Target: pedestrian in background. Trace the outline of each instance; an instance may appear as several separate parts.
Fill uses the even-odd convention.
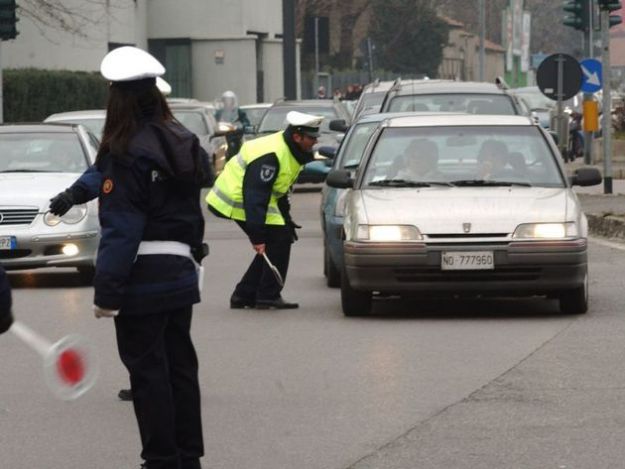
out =
[[[111,82],[103,137],[96,161],[97,171],[101,173],[102,183],[99,194],[101,235],[96,264],[94,310],[96,317],[114,317],[119,354],[130,375],[134,409],[141,435],[143,467],[149,469],[201,469],[200,458],[203,454],[200,393],[198,379],[198,361],[190,335],[192,306],[200,301],[198,264],[203,256],[204,223],[199,199],[201,187],[211,178],[208,157],[194,135],[174,120],[166,101],[156,86],[155,77],[164,74],[163,66],[148,53],[133,47],[122,47],[107,54],[101,65],[102,76]]]
[[[326,92],[326,88],[323,86],[319,86],[317,92],[317,99],[326,99],[327,97]]]
[[[289,264],[291,245],[297,238],[296,229],[300,227],[291,218],[288,194],[304,165],[314,159],[312,149],[318,138],[322,117],[291,111],[286,116],[288,126],[286,130],[244,143],[238,155],[227,163],[208,195],[206,200],[212,213],[220,217],[235,220],[249,238],[256,254],[251,264],[231,296],[230,308],[284,309],[297,308],[298,304],[284,301],[281,295],[282,286],[277,282],[262,256],[266,254],[285,280]]]

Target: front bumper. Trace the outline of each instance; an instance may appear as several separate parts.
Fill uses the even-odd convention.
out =
[[[49,234],[35,234],[29,230],[21,231],[14,230],[6,234],[16,238],[16,250],[0,250],[0,263],[6,270],[19,269],[26,269],[46,267],[90,267],[95,265],[95,258],[99,241],[99,230],[91,230]],[[78,253],[72,256],[66,255],[61,252],[62,247],[69,243],[74,244],[78,249]],[[4,230],[1,230],[0,235],[5,235]]]
[[[358,290],[392,293],[418,292],[422,294],[451,293],[465,293],[504,296],[524,296],[554,293],[583,286],[587,272],[587,242],[585,238],[567,241],[509,242],[485,244],[470,244],[380,243],[344,242],[344,258],[346,271],[351,287]],[[442,251],[493,251],[495,270],[474,270],[442,271],[441,266],[441,255]]]

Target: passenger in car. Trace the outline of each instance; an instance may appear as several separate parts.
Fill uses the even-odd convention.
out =
[[[411,141],[405,150],[402,158],[395,161],[401,161],[401,167],[397,168],[394,178],[415,181],[439,180],[443,176],[438,169],[439,152],[436,143],[428,139],[419,138]]]
[[[483,142],[477,157],[478,166],[477,173],[477,178],[487,180],[492,179],[496,179],[502,176],[505,172],[506,167],[509,162],[509,155],[507,147],[505,143],[495,140],[487,140]]]

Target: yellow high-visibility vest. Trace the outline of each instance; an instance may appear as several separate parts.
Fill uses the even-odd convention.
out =
[[[206,198],[208,205],[226,217],[244,222],[246,218],[243,203],[243,182],[247,166],[257,159],[270,153],[276,154],[279,165],[278,176],[274,182],[265,220],[265,224],[272,225],[284,225],[285,221],[278,207],[277,201],[281,197],[285,196],[297,178],[303,167],[292,154],[284,139],[283,132],[278,132],[270,135],[246,142],[242,146],[239,153],[228,161]]]

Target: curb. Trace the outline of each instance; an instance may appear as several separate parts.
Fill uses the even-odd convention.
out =
[[[595,214],[586,214],[588,220],[589,232],[594,235],[609,238],[613,238],[625,241],[625,218],[620,216],[616,216],[609,213],[599,215]]]

